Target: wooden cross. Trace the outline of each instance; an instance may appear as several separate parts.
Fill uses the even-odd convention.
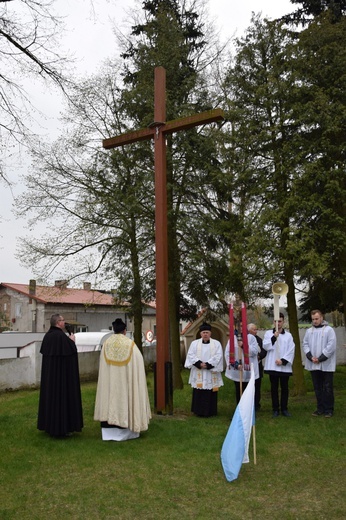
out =
[[[161,413],[166,409],[167,401],[165,366],[169,359],[169,325],[168,302],[168,254],[167,231],[167,196],[166,173],[166,143],[165,136],[174,132],[188,129],[196,126],[219,121],[223,119],[223,113],[222,109],[217,109],[166,122],[166,70],[162,67],[155,67],[154,94],[154,122],[147,128],[129,132],[115,137],[103,140],[103,148],[109,149],[144,140],[154,139],[155,189],[155,217],[156,273],[156,336],[157,340],[156,363],[156,411]]]

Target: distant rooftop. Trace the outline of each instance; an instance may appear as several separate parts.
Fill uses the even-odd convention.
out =
[[[62,281],[57,281],[54,286],[47,286],[27,284],[5,283],[1,283],[0,286],[6,287],[35,300],[42,303],[80,304],[87,305],[114,305],[114,298],[111,293],[107,294],[96,290],[92,290],[90,284],[85,284],[83,289],[68,288],[66,282]]]

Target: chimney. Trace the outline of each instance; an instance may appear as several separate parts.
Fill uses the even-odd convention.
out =
[[[91,283],[89,282],[83,282],[83,289],[89,291],[91,290]]]
[[[36,280],[31,279],[29,282],[29,294],[31,295],[35,295],[36,293]]]
[[[56,280],[55,283],[55,287],[57,287],[61,289],[66,289],[68,285],[68,280]]]
[[[36,280],[31,279],[30,281],[29,279],[29,293],[30,297],[29,298],[29,304],[32,304],[33,300],[32,300],[31,296],[35,296],[36,292]]]

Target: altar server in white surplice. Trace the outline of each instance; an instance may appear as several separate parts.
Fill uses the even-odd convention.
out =
[[[276,328],[266,331],[263,341],[263,347],[267,352],[264,373],[269,374],[271,386],[271,393],[273,413],[272,418],[280,416],[280,409],[283,416],[290,417],[291,415],[288,411],[289,385],[289,377],[292,376],[292,370],[295,352],[295,346],[292,335],[288,331],[284,329],[284,314],[280,313]],[[281,389],[281,395],[279,399],[279,385]]]
[[[223,382],[221,374],[223,370],[223,350],[220,342],[211,338],[211,326],[204,322],[200,327],[201,338],[192,342],[189,348],[185,363],[185,367],[190,369],[189,383],[191,384],[193,390],[191,411],[196,415],[206,417],[217,415],[217,397],[219,387],[223,386]]]
[[[102,440],[110,440],[121,441],[138,438],[141,431],[147,431],[151,415],[143,356],[134,342],[126,336],[126,325],[121,319],[117,319],[112,323],[114,334],[105,341],[101,351],[94,417],[95,421],[101,421]]]
[[[234,356],[235,362],[230,364],[230,343],[228,340],[225,350],[225,355],[226,367],[225,376],[229,379],[233,380],[235,385],[236,403],[238,404],[242,395],[246,388],[251,376],[251,372],[249,369],[245,370],[244,369],[245,364],[243,348],[243,342],[242,337],[238,337],[234,336]],[[255,338],[252,334],[248,334],[248,344],[249,362],[248,369],[253,363],[254,367],[254,372],[255,380],[259,379],[259,370],[257,357],[259,351],[258,344]]]

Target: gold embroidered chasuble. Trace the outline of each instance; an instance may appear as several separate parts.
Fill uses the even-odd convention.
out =
[[[134,342],[122,334],[114,334],[105,341],[100,356],[99,375],[96,396],[94,419],[101,422],[105,421],[112,425],[124,428],[128,428],[132,431],[138,432],[147,430],[151,414],[143,356]]]
[[[122,334],[114,334],[114,336],[111,336],[105,344],[104,352],[104,356],[107,364],[122,366],[126,365],[130,362],[133,350],[135,343],[128,338]]]

